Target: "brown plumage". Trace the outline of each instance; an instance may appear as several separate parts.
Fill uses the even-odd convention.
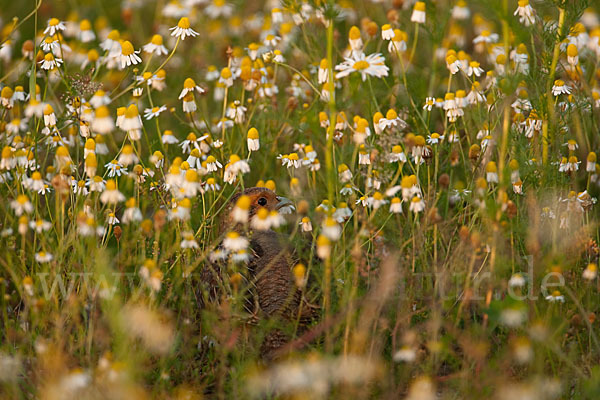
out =
[[[245,232],[246,227],[235,222],[232,216],[232,211],[242,193],[250,198],[249,218],[251,219],[261,207],[266,207],[270,212],[290,203],[287,199],[277,196],[272,190],[257,187],[247,189],[233,196],[225,209],[223,222],[220,228],[221,235],[234,230],[249,237],[251,258],[246,276],[251,295],[247,304],[248,311],[259,317],[278,318],[284,321],[293,321],[299,318],[301,322],[301,326],[312,317],[312,307],[302,300],[301,292],[296,287],[291,269],[295,264],[293,258],[284,243],[285,237],[272,230],[256,230]],[[214,263],[204,268],[201,280],[210,295],[211,301],[217,301],[222,283],[218,280],[226,278],[221,273],[222,266]],[[288,341],[287,336],[279,330],[275,330],[268,333],[261,347],[261,352],[264,358],[271,359],[276,355],[277,350]]]

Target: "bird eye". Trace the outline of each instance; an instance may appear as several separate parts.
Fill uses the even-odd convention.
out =
[[[260,206],[265,206],[267,203],[267,199],[264,197],[260,197],[257,202]]]

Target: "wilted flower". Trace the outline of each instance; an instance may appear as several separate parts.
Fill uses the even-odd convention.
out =
[[[411,22],[420,23],[422,24],[425,23],[426,15],[425,11],[426,9],[425,2],[421,1],[417,1],[414,6],[413,11],[411,17]]]
[[[529,0],[519,0],[517,9],[515,10],[514,15],[518,15],[520,23],[524,24],[525,26],[529,26],[535,23],[535,13],[533,9],[529,3]]]

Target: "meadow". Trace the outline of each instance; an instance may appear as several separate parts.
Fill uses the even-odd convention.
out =
[[[0,2],[0,398],[5,399],[320,399],[592,399],[600,397],[598,195],[600,191],[600,64],[600,5],[595,0],[254,0],[41,0]],[[280,307],[271,312],[263,287],[283,293]],[[257,272],[266,256],[279,260],[282,285],[271,268]],[[271,237],[275,251],[258,244]]]

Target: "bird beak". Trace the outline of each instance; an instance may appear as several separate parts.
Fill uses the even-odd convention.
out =
[[[290,214],[293,210],[294,212],[295,208],[291,200],[281,196],[277,196],[278,203],[276,207],[277,210],[282,214]]]

